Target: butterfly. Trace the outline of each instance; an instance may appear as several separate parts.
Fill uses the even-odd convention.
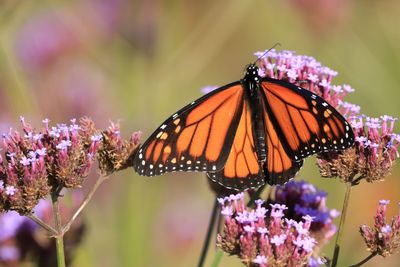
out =
[[[293,178],[303,165],[303,159],[313,154],[333,150],[343,150],[354,144],[354,134],[350,125],[343,116],[322,98],[305,89],[284,81],[259,76],[255,63],[248,65],[243,79],[220,87],[187,105],[167,119],[140,147],[134,159],[134,169],[140,175],[153,176],[176,171],[191,171],[206,172],[208,177],[226,187],[238,190],[257,188],[264,184],[282,184]]]

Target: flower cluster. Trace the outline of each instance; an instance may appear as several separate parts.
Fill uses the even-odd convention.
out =
[[[119,147],[109,145],[110,139],[119,144],[123,143],[115,127],[103,132],[97,130],[91,120],[85,117],[80,120],[79,125],[74,118],[70,125],[60,124],[50,127],[48,119],[43,120],[44,128],[40,131],[35,130],[21,118],[21,122],[23,126],[23,133],[11,130],[8,134],[3,135],[3,145],[5,153],[5,158],[0,157],[0,212],[14,210],[22,214],[30,213],[40,199],[51,193],[59,192],[63,187],[70,188],[80,187],[89,173],[97,157],[100,163],[109,160],[101,156],[113,154],[115,159],[118,153],[124,154],[119,156],[122,160],[127,158],[125,150],[118,150]],[[134,149],[138,144],[138,137],[123,144],[129,146],[129,152],[133,153]]]
[[[317,161],[322,177],[337,177],[346,182],[351,182],[356,174],[360,177],[357,179],[364,179],[369,182],[380,181],[389,174],[395,161],[399,156],[398,150],[400,142],[400,135],[393,132],[394,126],[396,119],[386,115],[379,118],[373,118],[362,116],[352,118],[351,122],[355,135],[355,146],[349,149],[344,153],[332,152],[321,154]]]
[[[400,213],[392,219],[389,224],[386,220],[386,216],[387,206],[390,202],[386,200],[381,200],[379,203],[376,214],[374,218],[375,223],[373,228],[366,225],[360,226],[360,232],[370,252],[378,254],[384,257],[388,256],[395,253],[400,246]]]
[[[360,107],[343,101],[343,98],[349,93],[354,92],[354,89],[348,85],[336,85],[332,84],[332,79],[339,73],[323,65],[312,57],[303,55],[298,55],[293,51],[286,50],[278,51],[271,49],[272,50],[261,52],[256,52],[255,54],[259,59],[261,56],[259,75],[276,79],[283,80],[290,82],[309,90],[323,98],[334,107],[340,110],[342,114],[349,116],[359,113]]]
[[[121,170],[126,168],[132,165],[133,156],[138,146],[141,134],[141,132],[134,132],[128,141],[121,138],[119,124],[112,123],[107,130],[103,131],[102,135],[103,141],[102,146],[99,150],[99,162],[100,170],[106,175],[111,174],[112,172]]]
[[[247,208],[244,203],[244,193],[218,199],[221,206],[221,213],[224,217],[225,221],[223,233],[217,236],[217,245],[224,251],[232,255],[238,255],[246,266],[303,266],[307,265],[313,252],[317,241],[310,234],[310,227],[313,220],[311,216],[306,215],[302,217],[301,221],[285,218],[284,212],[288,208],[283,204],[270,204],[270,211],[264,207],[264,200],[257,200],[255,209]]]
[[[44,230],[27,217],[21,216],[13,211],[0,215],[0,265],[7,267],[18,266],[23,262],[27,260],[34,260],[38,266],[56,266],[55,258],[54,240],[44,238],[46,234]],[[66,252],[66,258],[68,264],[71,260],[77,244],[80,243],[84,235],[85,226],[83,220],[78,220],[72,227],[69,232],[65,235],[65,245],[69,248]],[[51,203],[43,198],[34,209],[35,215],[43,221],[49,224],[52,220],[51,213]],[[72,209],[63,205],[62,208],[65,216],[71,216]],[[75,202],[80,199],[79,194],[73,194],[71,199]]]
[[[332,238],[336,231],[336,226],[333,222],[333,219],[339,215],[338,211],[334,209],[330,210],[326,205],[327,195],[326,191],[319,190],[311,184],[304,181],[298,181],[292,180],[281,186],[277,186],[275,191],[268,201],[268,203],[275,204],[283,204],[287,206],[287,210],[284,212],[287,218],[295,220],[300,220],[305,216],[311,216],[313,220],[310,227],[310,233],[318,242],[319,247],[327,243]]]

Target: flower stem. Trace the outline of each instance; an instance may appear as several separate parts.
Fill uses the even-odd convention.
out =
[[[65,267],[65,260],[64,247],[63,238],[64,234],[62,230],[62,226],[60,213],[59,206],[59,191],[56,190],[52,195],[52,200],[53,214],[56,233],[55,237],[56,241],[57,264],[58,267]]]
[[[205,240],[203,246],[201,254],[198,265],[198,267],[203,267],[207,254],[211,238],[212,233],[215,225],[216,220],[218,217],[218,204],[217,197],[214,202],[213,208],[210,219],[209,223]]]
[[[48,231],[51,236],[53,236],[57,235],[57,231],[51,226],[43,221],[39,218],[37,217],[33,214],[29,214],[25,216],[29,218],[44,229]]]
[[[252,194],[250,199],[247,205],[247,207],[249,207],[253,205],[255,201],[256,200],[258,199],[263,191],[267,185],[268,184],[265,184],[261,186]]]
[[[357,267],[361,266],[377,255],[377,252],[375,252],[371,254],[367,257],[358,263],[350,266],[351,267]]]
[[[101,175],[97,180],[95,184],[85,197],[78,209],[75,212],[71,218],[65,226],[63,227],[62,232],[63,233],[65,234],[68,231],[75,220],[86,206],[89,202],[98,188],[108,177],[109,176],[105,176]]]
[[[336,267],[337,265],[340,250],[340,246],[343,230],[346,217],[347,210],[349,202],[350,195],[352,186],[352,182],[347,182],[346,185],[346,191],[342,209],[340,222],[336,239],[334,253],[332,261],[332,267]]]
[[[211,267],[218,267],[219,264],[222,258],[223,254],[224,253],[220,250],[218,250],[215,255],[213,261],[211,265]]]

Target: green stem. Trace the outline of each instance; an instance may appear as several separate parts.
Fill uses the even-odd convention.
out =
[[[220,250],[218,250],[215,255],[215,256],[211,265],[211,267],[218,267],[219,264],[222,258],[223,254],[224,253]]]
[[[254,204],[255,200],[259,199],[260,196],[263,191],[267,185],[268,184],[265,184],[261,186],[252,194],[250,199],[248,203],[247,202],[247,207],[251,207]]]
[[[340,251],[340,246],[344,225],[349,202],[350,195],[352,186],[352,182],[347,182],[346,185],[346,191],[342,209],[340,222],[336,239],[334,253],[332,260],[332,267],[336,267],[337,265],[339,255]]]
[[[371,254],[367,257],[358,263],[350,266],[351,267],[357,267],[361,266],[370,260],[377,255],[377,252],[375,252]]]
[[[55,229],[57,233],[55,236],[56,242],[57,264],[58,267],[66,267],[65,262],[64,245],[63,238],[64,234],[63,232],[60,213],[59,206],[59,193],[57,189],[52,195],[52,202],[53,214]]]

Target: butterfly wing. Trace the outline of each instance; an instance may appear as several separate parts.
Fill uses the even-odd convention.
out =
[[[251,115],[248,102],[244,101],[240,119],[232,146],[227,160],[224,169],[216,172],[208,172],[207,174],[210,179],[221,184],[226,187],[239,190],[251,188],[257,188],[264,184],[264,176],[260,167],[255,150],[255,147],[252,130]]]
[[[354,141],[354,134],[348,122],[331,106],[326,101],[320,97],[307,90],[283,81],[268,78],[264,78],[261,82],[262,94],[265,105],[264,117],[268,139],[267,144],[268,156],[265,168],[267,169],[270,176],[271,183],[279,183],[284,182],[301,167],[302,159],[314,154],[331,150],[342,150],[351,146]],[[280,158],[282,163],[277,162]],[[292,165],[288,164],[291,159]],[[276,156],[278,152],[279,157]]]
[[[228,157],[239,122],[243,108],[243,100],[244,90],[240,82],[235,82],[215,90],[186,106],[166,120],[148,139],[140,148],[134,160],[134,168],[140,175],[151,176],[158,175],[173,171],[216,171],[223,168]]]
[[[295,161],[291,158],[289,156],[287,152],[284,148],[285,146],[277,132],[266,109],[264,105],[264,117],[266,137],[267,155],[267,159],[263,167],[265,175],[265,179],[267,183],[272,185],[277,184],[282,184],[286,182],[290,179],[294,177],[301,168],[303,164],[303,160]]]

